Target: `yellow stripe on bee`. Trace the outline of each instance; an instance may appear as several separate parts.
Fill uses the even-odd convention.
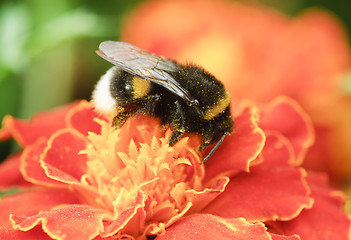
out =
[[[134,76],[132,80],[133,94],[134,99],[141,98],[145,96],[149,93],[151,82],[148,80],[147,80]]]
[[[229,105],[231,101],[230,95],[228,91],[225,90],[225,91],[222,98],[220,98],[218,102],[214,105],[205,111],[205,117],[204,115],[205,120],[210,120],[212,119],[224,111]]]

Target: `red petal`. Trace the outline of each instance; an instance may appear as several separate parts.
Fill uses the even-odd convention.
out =
[[[63,204],[76,203],[80,202],[76,196],[76,195],[69,191],[65,190],[47,190],[41,189],[39,190],[33,190],[28,192],[24,192],[12,195],[7,195],[3,197],[0,201],[0,226],[4,227],[11,228],[11,225],[9,221],[9,215],[14,214],[20,216],[29,216],[37,214],[42,211],[48,210],[56,206]]]
[[[229,180],[227,177],[220,177],[212,180],[207,188],[200,192],[194,191],[195,190],[188,191],[184,194],[187,198],[188,199],[192,199],[192,206],[188,213],[191,213],[200,212],[201,210],[221,194],[224,192]]]
[[[86,138],[78,132],[73,129],[64,129],[57,132],[51,137],[45,150],[43,154],[40,161],[47,175],[51,178],[61,182],[70,183],[76,183],[80,182],[81,176],[86,173],[87,166],[86,164],[87,160],[87,156],[84,154],[77,154],[82,150],[86,148],[88,142]]]
[[[349,235],[351,223],[349,216],[343,211],[344,195],[340,192],[334,190],[328,186],[325,175],[309,174],[307,178],[309,186],[311,187],[312,192],[312,196],[315,200],[312,208],[303,210],[299,216],[292,220],[287,222],[280,222],[272,223],[277,229],[285,234],[298,234],[302,239],[317,240],[328,239],[343,240],[349,239]]]
[[[12,136],[22,147],[32,144],[37,140],[42,137],[48,137],[52,134],[59,129],[66,127],[65,117],[69,110],[78,104],[78,102],[73,102],[73,103],[51,110],[43,112],[33,116],[30,121],[26,121],[17,119],[11,116],[6,116],[3,121],[3,126],[0,132],[0,139],[6,139]]]
[[[130,208],[125,210],[121,213],[118,216],[115,220],[105,223],[105,228],[103,233],[101,233],[101,237],[108,237],[112,236],[116,234],[123,229],[123,233],[133,236],[137,236],[141,234],[139,231],[145,227],[145,220],[146,214],[144,209],[145,205],[145,194],[139,192],[136,197],[134,206]]]
[[[20,153],[12,155],[3,162],[0,165],[0,189],[4,189],[4,190],[10,187],[19,187],[31,185],[26,181],[25,181],[19,169],[20,163],[19,159],[20,159],[21,154]]]
[[[263,132],[257,125],[257,116],[255,113],[256,109],[245,106],[235,119],[234,131],[231,135],[227,137],[210,159],[206,163],[206,179],[208,180],[218,174],[222,174],[226,173],[225,175],[230,177],[235,173],[239,171],[249,171],[249,167],[251,162],[256,159],[258,155],[261,151],[264,145],[265,137]]]
[[[177,222],[168,228],[165,235],[156,238],[157,240],[188,239],[206,240],[219,239],[244,240],[251,239],[261,239],[259,240],[271,239],[269,234],[266,231],[264,224],[260,223],[252,224],[248,222],[243,218],[231,219],[226,219],[218,217],[213,215],[207,214],[194,214],[188,216]]]
[[[267,137],[266,145],[262,153],[264,161],[262,164],[252,167],[250,173],[241,173],[233,177],[223,193],[212,202],[203,212],[214,214],[223,217],[235,218],[236,217],[243,217],[251,221],[265,221],[271,219],[290,219],[300,213],[303,208],[312,206],[313,201],[309,196],[309,191],[304,178],[305,172],[300,169],[295,169],[287,164],[291,156],[286,145],[277,137],[273,135]],[[269,157],[279,158],[286,162],[285,166],[282,164],[275,167],[271,167]],[[266,162],[270,167],[265,166]]]
[[[291,163],[294,159],[294,151],[292,146],[290,142],[284,136],[279,133],[275,132],[266,132],[266,141],[265,146],[262,152],[263,156],[263,163],[258,165],[257,165],[256,169],[260,169],[262,171],[268,170],[279,167],[292,168],[292,169],[295,167],[291,167]]]
[[[311,120],[309,118],[307,115],[297,103],[291,99],[284,97],[280,97],[271,102],[267,108],[261,115],[261,121],[259,122],[259,126],[266,131],[269,130],[278,132],[284,135],[291,143],[293,147],[295,153],[296,159],[296,165],[301,164],[306,154],[307,149],[313,144],[314,140],[314,132]]]
[[[53,240],[39,227],[35,227],[33,230],[25,232],[17,230],[9,229],[0,227],[0,239],[9,240],[17,240],[21,239],[30,240],[39,240],[37,239],[44,240]]]
[[[301,239],[298,235],[288,236],[279,235],[271,233],[270,234],[272,238],[272,240],[299,240]]]
[[[101,127],[98,123],[94,121],[95,118],[107,120],[105,118],[94,111],[94,105],[91,103],[85,101],[81,101],[79,105],[72,109],[67,116],[67,125],[74,128],[84,135],[84,136],[88,136],[88,132],[100,133],[101,129]]]
[[[21,171],[25,179],[30,182],[37,185],[42,185],[52,187],[58,187],[63,186],[63,184],[53,179],[48,177],[41,165],[40,161],[40,157],[43,153],[47,145],[47,141],[44,141],[44,139],[39,139],[36,143],[29,146],[25,148],[21,157]]]
[[[75,205],[69,205],[47,211],[42,212],[34,216],[28,217],[24,217],[12,215],[11,219],[14,228],[24,231],[28,231],[41,223],[44,230],[50,237],[57,239],[82,240],[83,239],[92,239],[100,233],[103,229],[103,218],[108,213],[103,210],[84,205]]]

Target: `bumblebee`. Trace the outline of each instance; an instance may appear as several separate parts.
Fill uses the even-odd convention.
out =
[[[221,82],[203,69],[194,65],[183,65],[154,54],[127,43],[110,41],[100,43],[99,50],[95,52],[101,57],[115,65],[103,75],[95,87],[92,97],[97,110],[104,112],[116,112],[112,124],[117,128],[121,127],[129,117],[139,113],[143,113],[160,119],[163,126],[170,126],[173,131],[168,141],[170,147],[178,142],[184,133],[192,133],[201,137],[201,144],[198,148],[198,152],[203,151],[210,143],[217,143],[202,161],[206,161],[224,139],[233,129],[233,122],[230,109],[230,95]]]

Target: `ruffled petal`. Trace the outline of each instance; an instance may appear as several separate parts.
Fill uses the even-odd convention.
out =
[[[192,206],[189,212],[190,213],[200,212],[206,206],[210,203],[221,194],[224,192],[226,187],[229,182],[229,178],[225,177],[220,177],[212,180],[207,188],[200,192],[194,191],[193,189],[191,190],[187,190],[185,194],[188,199],[192,199],[191,204],[192,202]]]
[[[55,180],[66,183],[80,183],[81,177],[86,173],[87,167],[86,163],[87,161],[87,156],[84,154],[79,154],[80,151],[86,148],[88,141],[85,137],[78,132],[73,129],[64,129],[59,131],[52,135],[44,152],[41,156],[40,162],[47,176]]]
[[[51,110],[43,112],[33,116],[29,121],[20,120],[15,118],[11,116],[7,116],[3,119],[2,128],[0,131],[0,139],[3,140],[13,137],[22,147],[24,147],[34,143],[40,138],[44,137],[49,138],[49,136],[59,129],[66,127],[65,118],[66,114],[74,107],[80,102],[77,101],[70,104]]]
[[[40,161],[40,157],[43,152],[47,146],[47,141],[44,139],[39,139],[37,142],[25,148],[21,156],[21,164],[20,169],[23,176],[27,181],[37,185],[45,186],[50,187],[62,187],[63,185],[62,183],[48,177],[41,165]]]
[[[289,236],[281,235],[270,233],[270,234],[272,238],[272,240],[298,240],[302,239],[297,235],[295,235]]]
[[[139,236],[144,233],[138,231],[141,229],[144,229],[145,221],[146,214],[144,210],[146,197],[143,193],[139,192],[136,197],[134,206],[130,207],[130,208],[125,210],[118,215],[113,221],[106,221],[105,224],[104,232],[100,234],[103,237],[110,237],[116,234],[120,235],[122,234],[126,234],[130,236]]]
[[[30,216],[38,214],[39,212],[48,210],[58,205],[64,204],[68,204],[81,203],[77,196],[73,193],[69,191],[65,190],[45,189],[40,189],[34,190],[33,190],[12,195],[7,195],[3,197],[0,201],[0,226],[8,228],[12,228],[9,219],[9,215],[12,214],[20,216]]]
[[[344,240],[348,240],[351,227],[351,223],[350,216],[343,211],[343,207],[345,196],[340,192],[333,189],[327,185],[327,179],[325,175],[309,173],[307,179],[309,185],[312,191],[312,196],[314,199],[314,203],[312,208],[303,210],[299,216],[287,222],[280,221],[269,223],[281,232],[288,235],[293,234],[298,234],[302,239],[317,240],[325,240],[329,239]]]
[[[294,151],[296,158],[295,162],[293,164],[297,165],[301,164],[306,154],[308,148],[313,144],[314,140],[314,132],[312,123],[310,119],[307,115],[297,103],[293,100],[286,97],[280,97],[272,101],[268,106],[261,114],[261,119],[259,123],[259,126],[266,131],[274,131],[278,132],[283,135],[290,141]]]
[[[23,231],[27,231],[32,229],[41,224],[43,229],[51,238],[58,239],[81,240],[87,240],[92,239],[98,235],[103,231],[103,218],[109,214],[107,212],[101,209],[97,209],[87,205],[70,204],[70,205],[63,206],[58,208],[42,212],[34,216],[26,217],[15,215],[10,216],[11,221],[14,228]]]
[[[218,174],[225,175],[229,177],[238,172],[239,171],[244,171],[248,172],[250,164],[254,161],[262,150],[265,140],[265,136],[261,128],[259,128],[257,124],[258,116],[255,108],[249,106],[245,101],[239,109],[242,109],[235,118],[234,131],[231,135],[227,137],[210,159],[206,163],[206,181]]]
[[[263,223],[255,223],[255,224],[247,222],[244,218],[228,219],[223,218],[208,214],[194,214],[186,217],[177,222],[167,229],[165,235],[157,237],[156,240],[196,239],[201,240],[224,239],[239,240],[250,239],[271,240],[270,236],[265,227]]]
[[[80,104],[73,108],[71,110],[67,115],[66,118],[67,126],[74,128],[85,136],[87,136],[89,132],[100,133],[101,131],[101,126],[95,121],[96,117],[97,119],[101,119],[108,120],[103,116],[98,114],[94,109],[94,105],[92,103],[82,100]]]
[[[262,152],[264,163],[252,167],[250,173],[241,173],[232,178],[225,191],[211,204],[203,212],[214,214],[223,217],[233,218],[238,217],[243,217],[250,221],[261,221],[282,219],[287,220],[297,216],[304,208],[312,206],[313,200],[309,195],[310,192],[305,181],[305,171],[301,169],[291,167],[289,163],[291,156],[287,143],[281,140],[279,136],[269,135],[268,134],[265,147]],[[276,162],[279,160],[280,164],[271,165],[271,162]]]

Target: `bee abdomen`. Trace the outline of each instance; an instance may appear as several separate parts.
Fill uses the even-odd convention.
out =
[[[211,106],[205,111],[204,118],[206,120],[210,120],[214,118],[227,109],[231,102],[231,100],[229,92],[226,89],[223,94],[218,98],[216,103]]]
[[[100,79],[96,85],[94,90],[92,94],[92,99],[94,103],[97,110],[104,113],[109,112],[114,112],[116,108],[117,104],[117,100],[116,99],[113,95],[111,91],[111,83],[115,74],[116,68],[114,67],[110,69],[100,78]]]

